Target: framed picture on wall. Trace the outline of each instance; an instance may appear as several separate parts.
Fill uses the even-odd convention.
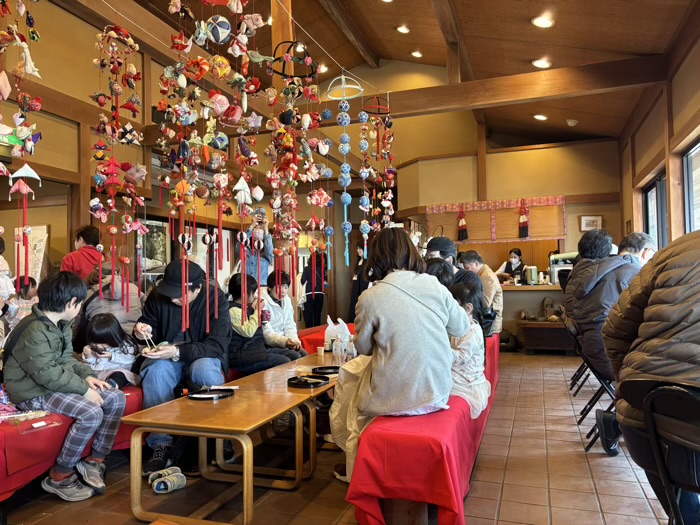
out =
[[[603,227],[603,216],[579,216],[580,231],[588,231],[599,228]]]

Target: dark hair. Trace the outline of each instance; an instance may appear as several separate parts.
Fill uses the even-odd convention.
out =
[[[274,271],[270,273],[267,279],[267,287],[271,289],[277,286],[291,286],[291,281],[290,277],[288,273],[283,271],[281,272]],[[277,276],[278,272],[280,279],[278,284],[277,280]]]
[[[518,248],[514,248],[509,251],[509,255],[512,254],[516,255],[517,256],[521,259],[522,259],[522,253],[520,249]]]
[[[601,259],[609,256],[612,249],[612,238],[606,229],[593,229],[585,233],[578,242],[578,250],[581,258],[590,259]]]
[[[316,267],[318,272],[320,273],[320,265],[326,265],[326,254],[323,252],[316,252]],[[308,258],[307,263],[307,267],[313,268],[313,253],[311,253]]]
[[[483,284],[478,274],[474,272],[463,270],[465,271],[460,272],[460,282],[454,284],[465,284],[469,286],[478,289],[479,293],[483,294]]]
[[[449,290],[455,300],[464,308],[467,304],[471,304],[473,308],[473,315],[474,319],[479,325],[483,327],[483,294],[482,290],[471,283],[461,282],[453,285],[449,287]]]
[[[107,345],[111,348],[118,348],[124,353],[132,355],[136,353],[138,346],[132,336],[124,332],[122,327],[118,320],[113,314],[107,313],[95,314],[89,321],[86,330],[86,342],[91,346],[101,344]]]
[[[76,240],[81,239],[88,245],[93,246],[97,246],[100,242],[100,230],[96,227],[89,225],[87,225],[80,228],[76,233]]]
[[[231,296],[231,299],[235,301],[242,299],[242,283],[243,281],[241,273],[236,273],[230,278],[228,286],[228,292]],[[246,283],[248,294],[253,293],[257,290],[258,286],[256,279],[251,274],[246,274]]]
[[[477,251],[473,250],[469,250],[460,254],[459,261],[463,264],[470,264],[476,262],[480,264],[484,263],[483,259]]]
[[[653,239],[649,234],[640,232],[635,232],[627,235],[621,242],[619,246],[619,253],[626,251],[635,255],[639,254],[648,248],[655,250],[656,248],[656,244]]]
[[[4,254],[6,248],[5,245],[4,239],[1,236],[0,239],[0,255]]]
[[[551,258],[551,256],[560,254],[560,251],[558,250],[553,250],[548,253],[548,258]]]
[[[19,289],[19,297],[23,299],[27,299],[27,294],[31,288],[33,288],[37,286],[36,280],[31,276],[27,279],[29,279],[29,284],[25,284],[25,276],[20,276],[14,280],[14,285],[16,290],[17,284],[17,279],[19,279],[20,288]]]
[[[88,287],[91,287],[99,283],[100,283],[99,274],[99,270],[95,269],[97,270],[94,270],[88,275],[86,279],[86,283]]]
[[[365,245],[364,240],[361,240],[356,243],[356,249],[358,249],[363,250],[363,254],[359,256],[358,255],[357,261],[355,265],[354,272],[357,273],[357,271],[360,267],[362,263],[364,260],[364,253]],[[369,253],[369,245],[370,243],[368,241],[367,249],[368,255]]]
[[[426,270],[426,264],[406,232],[399,228],[385,228],[376,234],[371,244],[371,250],[366,264],[365,275],[368,281],[374,281],[381,280],[393,270],[406,270],[424,274]]]
[[[440,284],[448,288],[453,284],[454,276],[453,266],[447,261],[441,258],[431,258],[426,261],[426,273],[436,277]]]
[[[65,311],[66,306],[72,299],[76,299],[77,303],[82,303],[86,299],[87,293],[87,287],[84,281],[75,273],[66,271],[62,271],[50,275],[39,284],[38,291],[39,302],[38,306],[43,312],[60,313]]]

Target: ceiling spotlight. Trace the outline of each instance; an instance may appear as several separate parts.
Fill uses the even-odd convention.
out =
[[[273,20],[272,16],[269,16],[266,23],[267,23],[268,26],[271,26],[273,22]]]
[[[296,52],[300,52],[298,53],[304,52],[305,47],[303,43],[299,42],[301,43],[298,43],[295,49],[296,49]]]
[[[575,127],[579,122],[577,120],[573,119],[567,119],[566,121],[567,125],[571,127]]]
[[[555,23],[553,19],[548,15],[542,15],[531,19],[531,23],[535,26],[541,28],[551,28]]]
[[[410,32],[410,29],[405,25],[401,25],[396,28],[397,31],[403,34],[406,34]]]
[[[533,118],[537,120],[544,121],[545,121],[549,118],[546,115],[538,114],[534,115],[533,114]]]
[[[328,67],[325,65],[321,64],[318,69],[318,72],[321,73],[325,73],[328,71]]]
[[[552,65],[551,61],[550,61],[546,58],[542,58],[540,59],[534,60],[530,63],[534,66],[541,69],[547,69],[551,67]]]
[[[423,56],[421,52],[416,50],[411,53],[412,56],[416,58],[421,58]]]
[[[392,0],[381,0],[386,3],[390,3],[394,1]]]

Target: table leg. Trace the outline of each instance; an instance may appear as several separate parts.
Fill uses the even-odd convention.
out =
[[[144,521],[151,521],[148,516],[150,514],[143,509],[142,502],[142,490],[143,486],[142,461],[143,435],[145,431],[141,428],[136,428],[131,434],[130,457],[130,484],[131,506],[134,516],[138,519]]]
[[[317,464],[317,438],[316,409],[313,399],[301,405],[308,410],[309,416],[309,460],[304,469],[303,475],[303,479],[309,479],[314,475]]]

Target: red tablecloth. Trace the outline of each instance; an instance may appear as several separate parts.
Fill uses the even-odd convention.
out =
[[[451,397],[449,403],[450,409],[422,416],[412,417],[378,417],[361,435],[358,453],[347,498],[355,507],[355,517],[360,525],[386,525],[380,506],[380,499],[398,499],[431,503],[438,506],[438,525],[465,525],[463,501],[469,490],[469,481],[493,399],[493,393],[488,407],[475,421],[470,418],[468,402],[459,397]],[[499,336],[487,339],[485,374],[494,392],[498,380]]]
[[[327,325],[322,325],[322,326],[306,329],[299,332],[299,338],[302,343],[302,347],[310,354],[317,354],[317,348],[324,345],[325,332]],[[350,323],[348,327],[351,333],[354,334],[355,332],[354,324]]]

